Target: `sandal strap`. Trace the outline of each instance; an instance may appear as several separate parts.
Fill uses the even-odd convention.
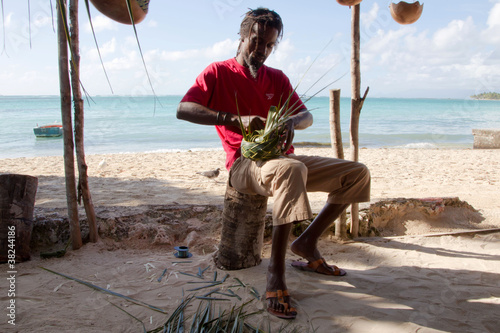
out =
[[[284,297],[289,296],[288,290],[283,290],[285,291],[279,290],[275,291],[266,291],[266,299],[273,298],[279,298],[277,299]]]
[[[321,258],[309,263],[308,266],[315,271],[319,266],[325,264],[323,263],[327,263],[326,262],[324,258]]]
[[[283,313],[287,314],[292,313],[297,313],[297,311],[295,308],[291,307],[284,301],[284,297],[289,296],[288,290],[279,290],[275,291],[266,291],[266,299],[273,298],[277,298],[279,304],[283,306]]]

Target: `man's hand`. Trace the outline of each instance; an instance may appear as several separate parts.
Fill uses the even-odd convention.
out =
[[[244,128],[248,130],[249,126],[250,127],[252,131],[259,130],[263,129],[265,127],[265,123],[266,119],[260,116],[250,115],[252,116],[242,116],[241,119]]]
[[[280,146],[285,147],[281,150],[285,153],[289,150],[292,144],[294,137],[294,122],[292,119],[288,119],[283,125],[284,129],[284,134],[283,134],[281,139]]]

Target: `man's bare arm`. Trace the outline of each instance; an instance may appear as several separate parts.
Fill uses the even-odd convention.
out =
[[[293,128],[298,130],[302,130],[307,128],[312,125],[313,121],[313,117],[311,113],[306,109],[302,109],[296,114],[290,117],[293,123]]]
[[[285,152],[289,150],[292,144],[294,136],[294,130],[296,129],[301,130],[306,128],[312,125],[313,121],[313,117],[311,113],[307,109],[303,109],[296,114],[290,117],[288,121],[285,124],[285,134],[283,138],[282,145],[284,145],[283,151]]]
[[[191,122],[204,125],[216,125],[233,126],[240,127],[238,116],[235,114],[213,110],[200,104],[192,102],[181,102],[178,107],[177,112],[177,118]],[[260,129],[264,128],[264,124],[265,118],[258,116],[243,116],[242,119],[243,125],[246,129],[251,124],[251,129]]]

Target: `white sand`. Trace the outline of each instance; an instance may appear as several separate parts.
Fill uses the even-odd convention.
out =
[[[327,237],[320,242],[320,249],[327,260],[347,270],[348,276],[334,278],[288,269],[287,283],[299,315],[293,323],[301,333],[317,328],[320,332],[497,332],[500,321],[500,233],[461,236],[376,238],[365,241],[341,243]],[[42,270],[41,266],[82,279],[164,309],[170,313],[178,304],[183,291],[197,284],[186,283],[197,279],[177,272],[198,273],[198,269],[210,266],[204,274],[210,280],[215,270],[210,253],[195,253],[190,264],[174,264],[173,250],[151,246],[144,248],[126,248],[105,238],[96,244],[88,244],[78,251],[71,251],[64,258],[43,260],[35,256],[28,262],[17,264],[16,297],[16,327],[7,325],[4,313],[0,326],[0,331],[71,332],[142,332],[141,324],[113,306],[108,301],[120,306],[143,321],[147,329],[157,327],[167,316],[102,293]],[[372,176],[372,202],[387,198],[457,197],[477,208],[484,218],[478,227],[500,227],[500,150],[439,150],[361,149],[360,160],[370,168]],[[182,204],[209,204],[222,205],[228,173],[224,169],[218,178],[212,181],[195,173],[224,166],[224,152],[216,151],[157,154],[127,154],[87,156],[92,196],[95,206],[108,206],[117,213],[123,206]],[[0,159],[0,173],[28,174],[39,178],[36,207],[59,208],[66,206],[62,158],[58,157]],[[250,269],[229,272],[230,277],[224,287],[235,283],[236,276],[263,295],[265,289],[265,275],[269,254],[269,244],[265,244],[263,264]],[[254,324],[270,322],[275,330],[284,322],[264,313],[249,320]],[[324,148],[297,148],[297,154],[332,155],[331,150]],[[325,199],[325,194],[311,194],[310,199],[314,211],[319,211]],[[234,290],[245,299],[252,299],[248,290]],[[159,283],[156,279],[168,267],[168,278]],[[250,308],[264,308],[265,303],[257,301]],[[9,299],[4,291],[0,299],[5,306]],[[6,291],[6,278],[1,278],[0,289]],[[287,257],[288,262],[298,258],[290,252]],[[9,271],[6,265],[0,265],[3,272]],[[218,271],[219,280],[227,272]],[[198,291],[201,296],[209,289]]]

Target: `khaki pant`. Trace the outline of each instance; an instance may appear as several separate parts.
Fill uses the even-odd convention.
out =
[[[361,163],[338,159],[313,156],[298,156],[293,154],[266,161],[254,161],[241,157],[235,161],[230,171],[230,185],[240,192],[248,194],[257,194],[274,197],[273,220],[274,226],[312,218],[312,213],[306,192],[327,192],[328,196],[327,202],[333,204],[345,204],[359,202],[365,202],[370,200],[370,173],[366,166]]]

